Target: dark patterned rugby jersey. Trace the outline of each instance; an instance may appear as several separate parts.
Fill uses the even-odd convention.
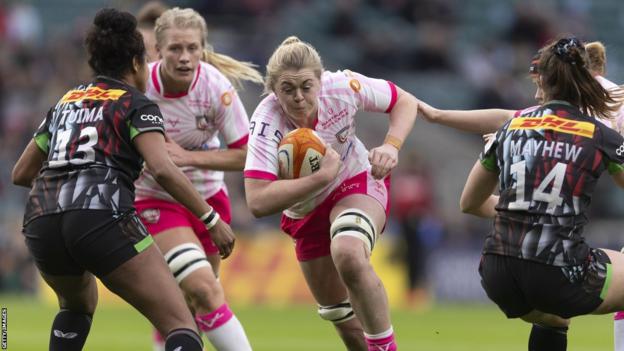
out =
[[[603,171],[607,170],[611,173],[624,171],[624,137],[593,118],[582,114],[577,108],[563,101],[552,101],[546,104],[520,111],[517,117],[510,120],[502,127],[480,155],[481,164],[487,169],[499,173],[499,188],[500,194],[493,230],[486,238],[483,252],[516,257],[557,266],[578,265],[586,259],[589,249],[582,234],[584,226],[587,222],[586,212],[597,181]]]
[[[134,181],[139,175],[142,168],[143,159],[134,146],[132,141],[139,133],[156,131],[164,134],[163,120],[159,108],[140,91],[120,81],[105,77],[97,77],[94,82],[76,87],[69,91],[52,107],[34,135],[35,142],[48,156],[39,175],[35,180],[28,201],[24,218],[24,224],[39,216],[71,210],[84,209],[101,209],[121,212],[133,209],[134,195]]]

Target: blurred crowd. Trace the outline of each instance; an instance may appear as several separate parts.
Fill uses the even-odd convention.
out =
[[[216,51],[257,64],[263,70],[270,53],[286,36],[294,34],[314,45],[320,53],[327,69],[350,69],[371,76],[394,80],[416,96],[440,107],[465,108],[522,108],[533,104],[534,87],[527,76],[530,59],[539,47],[559,32],[573,33],[585,40],[601,40],[607,45],[609,60],[607,77],[617,82],[621,81],[617,50],[610,51],[617,35],[606,37],[604,32],[593,31],[592,13],[617,5],[617,1],[592,2],[580,0],[514,1],[478,0],[469,2],[458,0],[327,0],[323,1],[249,0],[164,1],[167,6],[191,6],[205,16],[209,25],[209,39]],[[85,31],[97,9],[109,5],[136,13],[144,1],[97,1],[81,2],[81,15],[64,18],[64,7],[78,6],[74,0],[49,1],[0,1],[0,291],[15,290],[34,291],[34,271],[20,233],[22,209],[27,192],[10,184],[10,170],[47,110],[67,88],[90,77],[82,42]],[[481,146],[480,137],[445,131],[420,120],[407,145],[417,152],[404,152],[404,165],[417,158],[419,167],[400,169],[395,174],[426,171],[426,184],[412,184],[414,189],[433,189],[424,204],[419,199],[417,230],[420,242],[428,248],[445,244],[445,237],[454,237],[451,244],[478,247],[489,224],[462,216],[457,208],[457,198],[465,177]],[[275,217],[258,223],[247,211],[243,196],[241,175],[227,176],[233,203],[233,228],[251,234],[259,223],[268,227],[276,225]],[[615,218],[624,214],[624,195],[610,191],[595,201],[593,217]],[[379,142],[376,128],[383,119],[359,124],[359,134],[369,143]],[[249,115],[260,98],[260,87],[249,87],[241,92]],[[401,212],[390,227],[398,232],[405,213]],[[442,148],[435,142],[442,139],[463,151]],[[401,178],[404,185],[411,178]],[[406,240],[397,235],[396,241]],[[416,276],[413,284],[420,284]]]

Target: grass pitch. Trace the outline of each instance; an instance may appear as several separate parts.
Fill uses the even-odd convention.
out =
[[[530,325],[516,320],[508,320],[492,305],[454,305],[439,304],[425,311],[392,310],[393,323],[401,350],[450,351],[523,351],[527,349],[527,341]],[[313,305],[280,307],[243,305],[234,305],[233,309],[244,326],[254,349],[258,351],[293,351],[344,350],[330,323],[320,320]],[[92,329],[85,348],[90,351],[140,350],[151,350],[151,327],[139,313],[124,305],[102,305],[97,310]],[[46,350],[50,324],[57,310],[54,306],[34,298],[0,295],[0,307],[7,308],[7,324],[8,350],[25,351]],[[576,351],[612,350],[612,316],[587,316],[573,320],[569,333],[568,350]],[[210,345],[206,345],[206,350],[213,350]]]

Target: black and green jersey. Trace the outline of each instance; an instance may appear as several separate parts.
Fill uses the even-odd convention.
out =
[[[132,141],[135,136],[143,132],[156,131],[164,134],[163,120],[158,106],[136,89],[116,80],[104,77],[99,77],[88,85],[80,85],[70,90],[52,107],[34,135],[35,142],[48,156],[39,175],[34,182],[26,209],[24,224],[41,215],[79,209],[103,209],[124,212],[132,208],[134,200],[134,181],[140,173],[143,161],[141,156],[135,148]]]
[[[484,252],[516,257],[559,266],[575,265],[584,261],[590,251],[582,235],[583,228],[587,221],[586,212],[597,181],[603,171],[607,170],[612,173],[624,171],[624,138],[596,119],[582,114],[576,107],[561,101],[553,101],[544,105],[521,111],[499,130],[480,156],[482,165],[489,170],[499,173],[499,186],[500,196],[493,231],[485,240]]]

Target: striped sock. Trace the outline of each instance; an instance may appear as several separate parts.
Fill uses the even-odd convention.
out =
[[[392,326],[387,330],[378,334],[372,334],[364,333],[365,339],[368,346],[368,351],[395,351],[398,349],[396,343]]]

